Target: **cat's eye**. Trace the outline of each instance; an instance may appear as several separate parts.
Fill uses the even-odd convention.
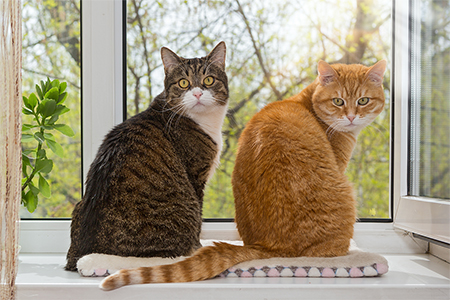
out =
[[[190,86],[190,82],[186,79],[180,79],[178,83],[181,88],[185,89],[189,87]]]
[[[333,98],[332,100],[333,104],[337,105],[335,106],[340,106],[344,105],[344,100],[340,98]]]
[[[360,98],[358,101],[358,104],[361,105],[366,105],[368,103],[370,99],[367,97],[362,97],[364,98]]]
[[[215,81],[214,77],[210,76],[207,77],[203,80],[205,81],[203,81],[206,86],[208,86],[212,85]]]

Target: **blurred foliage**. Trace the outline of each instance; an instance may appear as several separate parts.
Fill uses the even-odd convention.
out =
[[[127,0],[127,115],[131,116],[145,109],[154,97],[162,91],[164,73],[160,57],[160,48],[165,45],[184,57],[205,56],[220,40],[227,43],[227,70],[230,92],[229,111],[223,128],[224,144],[220,167],[209,184],[205,193],[203,213],[205,218],[229,218],[234,216],[234,210],[231,180],[238,138],[249,119],[266,104],[286,98],[299,92],[315,79],[317,60],[322,59],[330,63],[361,63],[369,66],[381,59],[389,59],[391,48],[391,0],[328,0],[300,1],[198,0],[194,1],[176,0]],[[29,90],[37,75],[43,74],[69,82],[71,101],[66,104],[72,111],[70,120],[62,120],[75,130],[75,138],[70,140],[62,138],[61,144],[67,153],[65,160],[55,157],[55,178],[50,180],[54,191],[51,197],[42,202],[33,216],[44,217],[68,217],[75,203],[80,200],[81,188],[80,106],[80,53],[79,49],[80,15],[80,1],[24,0],[24,90]],[[359,206],[359,217],[389,217],[389,161],[390,71],[385,76],[386,110],[361,134],[347,173],[354,184]]]
[[[80,0],[63,1],[37,0],[23,0],[23,24],[22,28],[23,36],[23,83],[22,90],[26,93],[35,89],[35,83],[46,77],[67,83],[66,92],[70,95],[64,103],[71,112],[59,116],[58,123],[68,125],[74,132],[74,137],[69,137],[58,131],[53,131],[54,138],[61,146],[65,154],[62,158],[51,151],[46,152],[47,158],[53,161],[52,175],[45,178],[52,190],[50,197],[40,199],[39,204],[33,214],[24,209],[20,211],[21,218],[29,218],[70,217],[75,203],[81,200],[81,100],[80,93],[81,79],[80,67],[81,63],[80,54]],[[32,121],[32,115],[23,115],[23,123],[29,125]],[[29,144],[23,143],[23,149],[29,149]]]

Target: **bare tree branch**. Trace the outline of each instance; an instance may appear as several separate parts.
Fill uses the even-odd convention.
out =
[[[49,39],[55,35],[53,34],[51,34],[44,37],[44,38],[33,43],[28,44],[26,45],[22,45],[22,47],[23,49],[36,46],[37,45],[39,45],[45,42]]]
[[[234,116],[239,110],[245,106],[245,104],[249,102],[255,95],[259,93],[259,91],[266,85],[262,82],[259,86],[252,91],[247,97],[238,102],[239,103],[232,108],[228,110],[227,115],[228,118],[234,118]]]
[[[144,28],[142,20],[142,16],[139,14],[140,6],[142,2],[138,4],[136,0],[132,0],[132,3],[134,7],[136,13],[136,17],[138,22],[138,25],[142,41],[142,44],[144,52],[144,59],[147,69],[147,75],[149,79],[148,90],[150,99],[152,99],[152,92],[151,87],[152,89],[151,78],[151,74],[153,70],[150,66],[150,57],[149,52],[147,48],[147,39],[144,32]]]
[[[240,4],[239,0],[235,0],[238,6],[238,11],[241,15],[244,21],[251,40],[257,57],[265,78],[267,82],[276,96],[278,100],[282,100],[282,96],[281,94],[275,86],[272,81],[270,72],[266,69],[260,49],[259,49],[253,36],[252,30],[249,22]]]
[[[348,36],[345,49],[356,49],[353,51],[346,51],[341,59],[336,62],[341,63],[347,63],[345,64],[359,63],[362,59],[369,42],[368,35],[375,31],[379,27],[373,27],[376,17],[373,13],[373,10],[369,8],[373,7],[373,0],[357,0],[356,11],[356,20],[351,34]]]
[[[135,87],[134,100],[135,110],[135,114],[137,114],[139,113],[140,95],[139,91],[140,89],[140,82],[143,76],[140,76],[135,72],[135,68],[128,64],[128,68],[134,77],[136,81]]]
[[[52,18],[54,20],[59,24],[59,28],[56,31],[56,36],[58,41],[65,47],[67,51],[75,61],[79,67],[81,63],[80,49],[79,44],[80,44],[79,37],[73,34],[72,29],[72,24],[67,21],[67,15],[71,15],[64,12],[67,8],[66,3],[72,4],[79,13],[79,9],[73,0],[70,1],[56,1],[54,5],[46,5],[46,9],[49,11]]]
[[[81,88],[80,86],[72,82],[67,80],[68,79],[60,76],[56,76],[52,74],[48,74],[25,68],[22,68],[22,70],[26,72],[35,74],[40,75],[47,77],[56,79],[65,81],[69,84],[76,88],[76,89],[80,90]]]

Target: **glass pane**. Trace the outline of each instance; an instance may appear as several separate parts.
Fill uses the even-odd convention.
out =
[[[412,24],[411,91],[411,108],[410,181],[409,195],[450,199],[450,39],[450,0],[419,0],[414,2],[412,9],[414,17]]]
[[[210,182],[205,193],[203,213],[204,218],[234,218],[234,205],[230,178],[233,169],[238,138],[250,118],[265,104],[283,99],[298,93],[315,79],[317,63],[321,58],[328,62],[359,63],[370,65],[381,59],[388,59],[391,47],[391,0],[370,1],[366,0],[341,1],[337,0],[279,1],[265,0],[259,1],[239,1],[127,0],[127,99],[128,117],[145,109],[156,95],[163,91],[163,73],[159,49],[164,45],[185,57],[205,56],[220,40],[227,43],[227,70],[230,92],[229,112],[223,127],[224,147],[221,158],[221,165]],[[386,99],[386,109],[373,124],[362,132],[347,173],[356,190],[360,218],[374,217],[389,218],[389,149],[390,93],[389,89],[390,71],[385,75]]]
[[[50,173],[42,173],[43,177],[48,183],[51,189],[51,194],[39,192],[38,196],[38,205],[34,213],[30,213],[23,207],[20,214],[24,218],[47,218],[70,217],[74,206],[81,198],[81,81],[80,68],[81,64],[80,47],[80,0],[55,1],[51,0],[23,0],[23,7],[23,94],[28,97],[32,93],[36,94],[35,85],[50,78],[51,81],[57,79],[61,82],[67,82],[67,97],[63,104],[71,110],[61,115],[54,124],[65,124],[71,127],[75,134],[72,138],[49,126],[45,129],[45,133],[53,134],[55,141],[61,145],[63,154],[59,157],[48,146],[47,140],[43,145],[47,158],[53,160],[53,167]],[[36,149],[38,144],[36,139],[30,141],[22,142],[23,151]],[[23,115],[23,124],[34,124],[32,116]],[[25,152],[34,166],[36,156],[35,152]],[[39,189],[39,175],[35,175],[33,181],[35,187]],[[27,132],[33,134],[40,131],[38,127]],[[27,172],[29,177],[32,171],[29,166]]]

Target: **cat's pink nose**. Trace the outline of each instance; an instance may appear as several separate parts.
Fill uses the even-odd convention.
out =
[[[352,123],[353,121],[356,117],[357,116],[349,115],[351,116],[347,116],[348,120]]]
[[[202,95],[203,94],[201,90],[197,90],[193,92],[193,96],[195,96],[198,100]]]

